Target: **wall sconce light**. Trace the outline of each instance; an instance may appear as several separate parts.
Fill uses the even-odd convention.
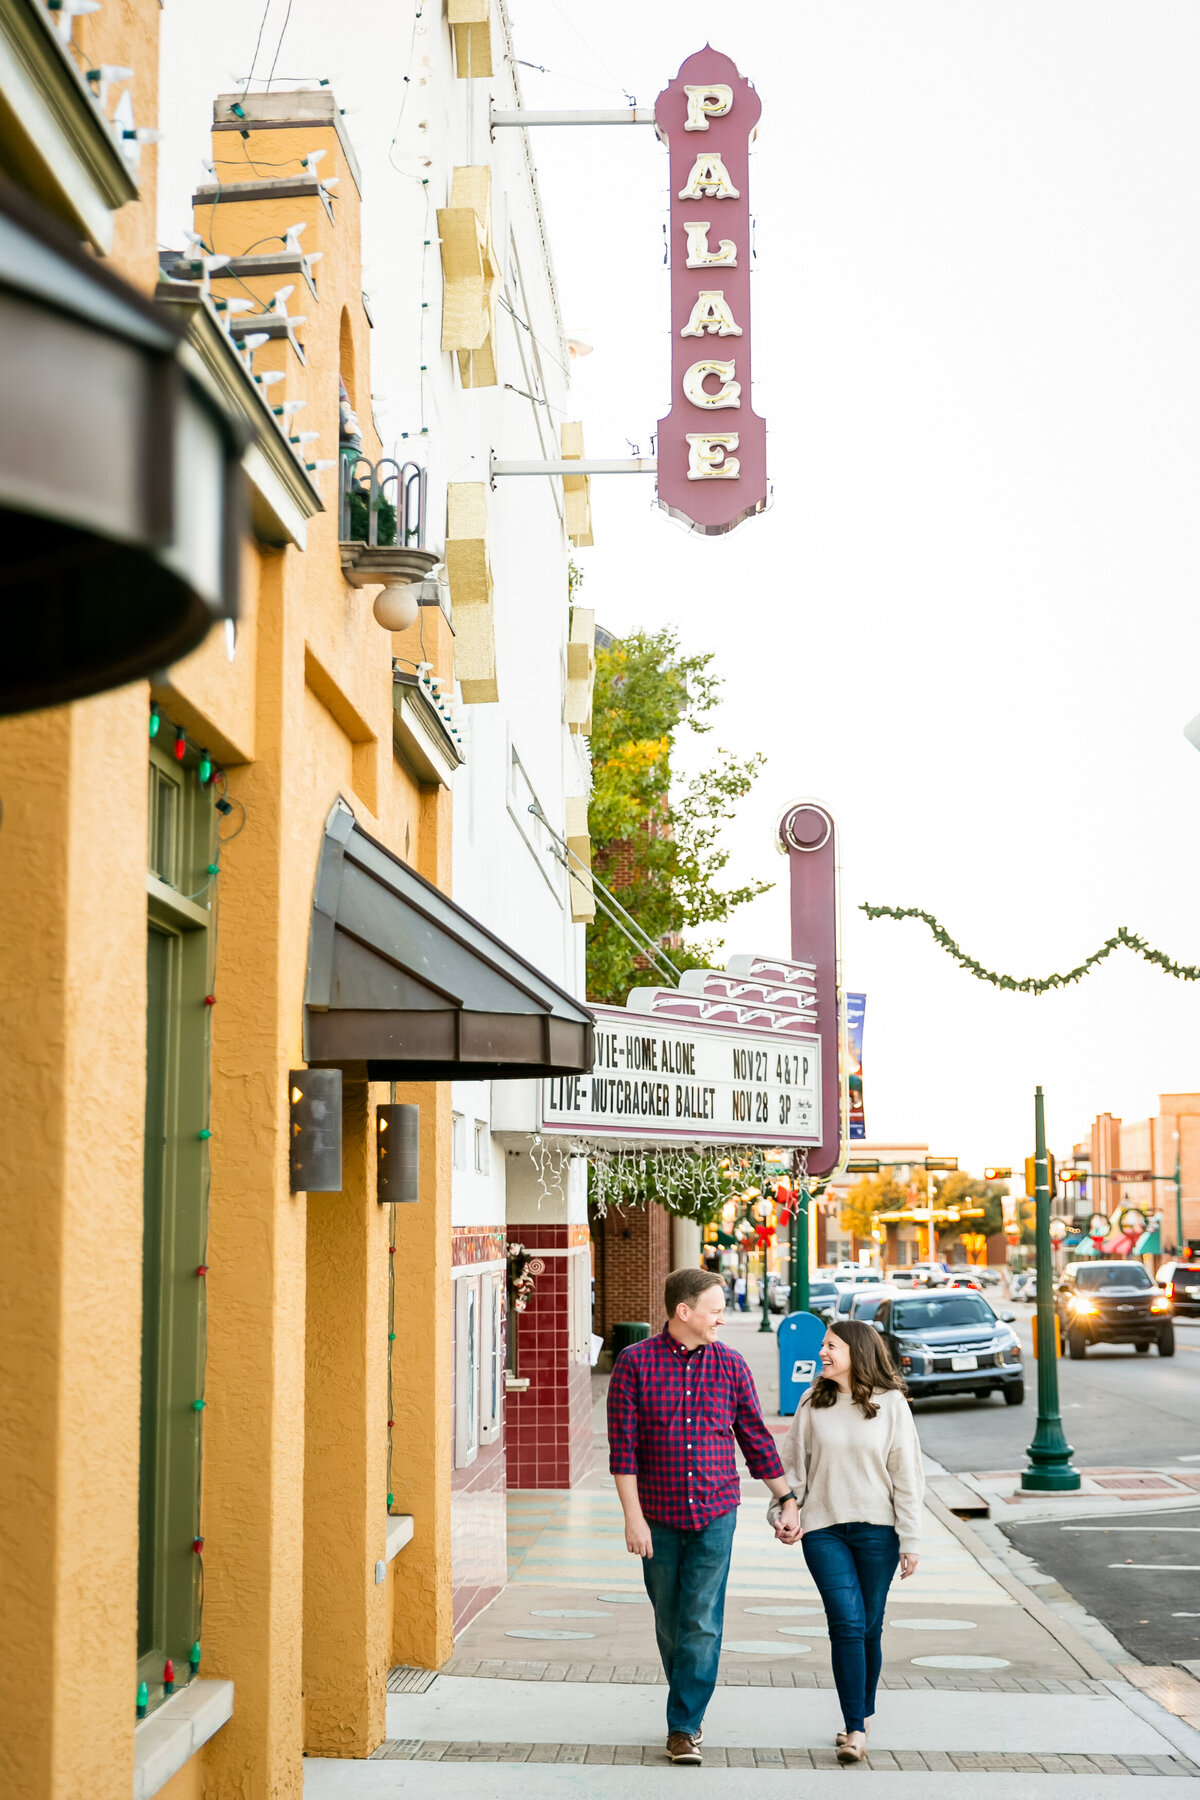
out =
[[[377,1107],[376,1126],[377,1156],[377,1199],[379,1203],[416,1203],[419,1199],[419,1130],[420,1108],[414,1104],[384,1104]]]
[[[290,1119],[289,1150],[290,1189],[291,1193],[342,1192],[342,1071],[338,1069],[300,1069],[290,1071],[288,1078]]]

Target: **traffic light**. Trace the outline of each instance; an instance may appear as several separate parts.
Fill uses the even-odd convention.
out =
[[[928,1171],[945,1171],[956,1172],[958,1168],[958,1157],[946,1157],[942,1158],[926,1157],[923,1162],[924,1168]]]
[[[847,1173],[866,1174],[877,1174],[880,1170],[880,1163],[878,1159],[849,1159],[844,1166]]]
[[[1037,1185],[1036,1158],[1031,1156],[1025,1159],[1025,1182],[1026,1194],[1031,1197],[1035,1195]],[[1056,1193],[1056,1168],[1053,1154],[1047,1153],[1049,1196],[1054,1199]]]
[[[1012,1173],[1011,1167],[990,1167],[985,1167],[984,1176],[986,1181],[991,1182],[1011,1179]]]
[[[1065,1183],[1087,1181],[1089,1174],[1089,1169],[1074,1167],[1059,1171],[1058,1179]]]

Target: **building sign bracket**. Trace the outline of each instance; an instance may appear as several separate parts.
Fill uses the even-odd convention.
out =
[[[653,125],[655,121],[655,109],[650,106],[618,109],[555,111],[538,111],[525,109],[507,110],[493,108],[490,115],[490,128],[513,127],[579,125]]]
[[[490,477],[532,475],[555,476],[585,476],[603,474],[655,474],[658,460],[654,457],[594,459],[504,460],[493,457],[490,464]]]

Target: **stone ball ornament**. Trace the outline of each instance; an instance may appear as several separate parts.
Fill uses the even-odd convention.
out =
[[[406,583],[384,587],[377,596],[373,604],[373,614],[379,625],[387,631],[397,632],[406,630],[416,623],[419,616],[419,602],[416,586]]]

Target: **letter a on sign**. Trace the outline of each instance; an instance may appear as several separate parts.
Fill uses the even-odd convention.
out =
[[[656,102],[654,123],[670,154],[672,362],[671,410],[659,423],[657,441],[658,502],[667,512],[706,535],[722,534],[767,505],[765,422],[751,409],[751,320],[749,267],[749,148],[762,110],[758,95],[729,58],[707,47],[689,58]],[[713,411],[735,409],[737,432],[714,431]]]

